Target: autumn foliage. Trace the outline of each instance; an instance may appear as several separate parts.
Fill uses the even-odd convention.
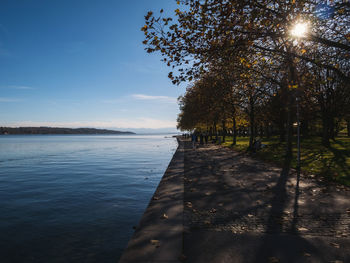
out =
[[[144,43],[147,52],[159,52],[171,70],[168,76],[175,85],[185,81],[190,83],[186,92],[180,99],[181,112],[178,119],[178,128],[185,130],[191,130],[195,128],[207,129],[216,133],[219,127],[224,135],[230,131],[235,136],[244,129],[250,134],[252,144],[257,135],[279,134],[281,140],[287,140],[287,156],[291,151],[291,143],[293,132],[293,125],[296,121],[296,104],[300,106],[300,121],[304,137],[309,135],[313,127],[322,127],[323,145],[329,145],[329,140],[335,136],[340,122],[347,121],[350,129],[350,63],[350,3],[346,1],[330,1],[329,5],[322,1],[292,1],[204,0],[177,0],[178,7],[172,17],[164,17],[163,9],[157,15],[150,11],[145,17],[145,26],[141,28],[145,35]],[[307,31],[301,35],[293,34],[293,27],[300,22],[307,26]]]

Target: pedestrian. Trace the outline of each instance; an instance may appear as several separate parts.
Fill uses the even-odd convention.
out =
[[[195,146],[196,136],[193,132],[191,136],[192,147],[194,150]]]

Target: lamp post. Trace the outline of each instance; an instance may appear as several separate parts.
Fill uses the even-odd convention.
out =
[[[297,171],[299,175],[300,173],[300,141],[300,124],[299,107],[299,98],[297,95],[296,100],[297,116]]]
[[[295,95],[296,99],[297,131],[297,176],[295,192],[294,205],[293,219],[292,226],[292,231],[296,232],[297,234],[298,230],[296,229],[298,214],[298,201],[300,193],[299,189],[300,175],[300,159],[301,155],[300,150],[300,118],[299,101],[300,97],[299,95],[300,87],[296,85]],[[308,30],[308,26],[307,23],[299,22],[300,23],[296,23],[291,31],[291,36],[297,39],[302,38],[306,36]],[[295,70],[294,71],[294,78],[296,77]],[[292,60],[293,64],[295,63]]]
[[[300,149],[300,119],[299,100],[299,93],[297,90],[296,95],[296,107],[297,113],[296,111],[297,123],[297,169],[298,177],[300,174],[300,167],[301,169],[300,160],[301,156]],[[294,26],[291,31],[291,35],[296,38],[302,38],[306,36],[308,31],[308,24],[304,22],[299,22],[294,25]],[[298,90],[301,87],[297,87]]]

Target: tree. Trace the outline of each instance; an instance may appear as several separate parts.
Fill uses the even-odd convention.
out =
[[[145,43],[147,52],[161,52],[164,62],[173,69],[168,75],[175,85],[185,81],[195,81],[181,100],[181,114],[179,118],[179,126],[183,128],[212,123],[213,130],[220,121],[222,128],[225,132],[229,118],[235,127],[237,109],[245,111],[250,127],[250,148],[252,147],[257,131],[257,122],[270,121],[264,126],[269,126],[271,121],[279,128],[280,140],[286,140],[286,156],[290,158],[292,151],[292,125],[295,120],[295,106],[297,97],[301,108],[301,115],[303,134],[307,134],[310,117],[318,111],[323,121],[324,144],[328,146],[327,139],[333,137],[335,120],[349,117],[348,109],[342,112],[341,107],[348,105],[350,78],[349,72],[350,44],[350,5],[343,1],[332,1],[332,5],[327,5],[320,1],[313,0],[309,1],[231,0],[183,0],[178,2],[179,8],[175,10],[175,17],[163,17],[163,10],[158,17],[151,12],[145,16],[146,24],[142,29],[145,34]],[[291,34],[291,30],[297,22],[305,22],[310,30],[303,36],[296,37]]]

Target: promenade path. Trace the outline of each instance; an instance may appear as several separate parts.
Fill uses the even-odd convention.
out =
[[[209,262],[299,262],[350,262],[350,188],[321,182],[317,178],[301,175],[298,181],[296,173],[287,167],[279,168],[254,159],[244,154],[217,145],[207,145],[192,149],[190,142],[183,142],[183,175],[178,174],[178,179],[183,180],[183,205],[177,207],[179,212],[162,221],[171,223],[176,218],[177,229],[184,233],[173,238],[165,239],[163,243],[165,249],[162,253],[173,253],[173,258],[154,259],[148,261],[148,256],[140,260],[123,262],[189,262],[200,263]],[[180,234],[169,227],[167,233]],[[175,240],[176,245],[166,246]],[[161,245],[153,251],[161,250]],[[182,216],[182,228],[179,224]]]

